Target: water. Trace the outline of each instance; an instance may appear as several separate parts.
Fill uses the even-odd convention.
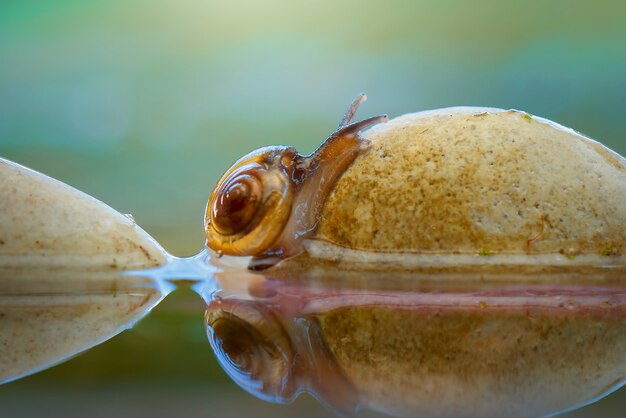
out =
[[[203,292],[207,305],[206,320],[211,343],[224,369],[239,385],[262,399],[286,403],[301,391],[309,391],[344,416],[353,416],[361,406],[399,416],[539,416],[564,410],[587,402],[620,386],[626,375],[626,289],[619,283],[624,277],[624,269],[592,268],[585,272],[563,269],[540,275],[517,267],[487,271],[426,274],[365,272],[351,273],[326,268],[277,278],[229,271],[217,274],[220,289]]]

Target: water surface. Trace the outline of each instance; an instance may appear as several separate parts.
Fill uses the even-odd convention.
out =
[[[597,399],[622,385],[626,375],[626,291],[624,269],[600,267],[553,269],[538,274],[536,268],[470,268],[466,271],[396,272],[340,270],[324,267],[302,271],[273,270],[262,274],[246,270],[246,260],[211,257],[204,252],[187,260],[171,257],[159,268],[133,272],[57,270],[49,271],[0,269],[0,378],[5,382],[42,370],[95,345],[132,326],[162,300],[175,286],[191,286],[206,302],[205,322],[208,339],[222,368],[240,387],[257,397],[270,402],[289,403],[304,391],[312,394],[337,415],[350,417],[368,408],[394,416],[541,416],[573,408]]]

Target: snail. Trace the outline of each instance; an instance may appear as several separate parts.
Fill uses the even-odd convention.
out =
[[[332,262],[353,261],[362,266],[407,263],[420,266],[437,256],[439,261],[470,263],[479,255],[481,264],[504,258],[517,263],[536,264],[604,262],[622,263],[626,232],[626,160],[597,142],[551,121],[516,110],[470,107],[457,107],[407,114],[388,121],[387,116],[376,116],[353,124],[354,114],[366,96],[360,94],[348,109],[337,130],[309,157],[300,156],[294,148],[285,146],[261,148],[238,160],[218,182],[209,199],[205,214],[206,245],[219,254],[252,257],[248,268],[259,270],[269,268],[288,260],[324,259]]]
[[[282,258],[298,255],[303,240],[315,232],[324,203],[335,182],[361,152],[368,142],[359,135],[360,130],[387,120],[387,115],[374,116],[354,123],[354,116],[360,104],[367,98],[361,94],[351,104],[337,128],[318,149],[308,156],[302,156],[291,146],[271,146],[254,151],[238,160],[220,179],[210,197],[205,214],[206,244],[220,254],[255,256],[254,267],[259,268],[272,265]]]

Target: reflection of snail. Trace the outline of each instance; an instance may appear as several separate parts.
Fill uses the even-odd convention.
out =
[[[206,321],[209,340],[222,366],[232,379],[243,388],[258,397],[272,402],[285,403],[291,402],[301,391],[308,391],[344,414],[352,416],[357,406],[356,394],[352,385],[345,378],[335,363],[320,337],[318,324],[307,319],[291,316],[273,303],[264,304],[248,300],[226,299],[216,298],[208,304],[206,315]]]
[[[337,245],[330,254],[335,257],[345,249],[392,253],[489,255],[493,254],[554,255],[561,260],[578,256],[614,256],[623,252],[626,238],[626,165],[623,158],[596,142],[552,122],[517,111],[488,108],[451,108],[405,115],[371,129],[359,136],[358,131],[386,119],[378,116],[355,124],[349,124],[364,95],[353,103],[338,130],[309,157],[303,157],[290,147],[269,147],[254,152],[238,161],[220,180],[209,201],[205,219],[207,245],[218,253],[256,256],[250,267],[267,268],[280,260],[301,253],[306,237]]]
[[[207,311],[206,320],[212,346],[227,372],[236,382],[257,396],[273,401],[283,402],[290,401],[296,393],[295,380],[293,374],[296,367],[291,340],[277,318],[270,313],[263,313],[252,306],[241,305],[229,312],[227,303],[216,300]]]

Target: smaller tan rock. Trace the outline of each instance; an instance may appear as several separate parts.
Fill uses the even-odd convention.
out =
[[[17,268],[58,267],[73,269],[111,269],[115,270],[142,269],[156,266],[165,263],[165,251],[130,218],[119,213],[103,203],[65,184],[12,162],[0,158],[0,266]]]

